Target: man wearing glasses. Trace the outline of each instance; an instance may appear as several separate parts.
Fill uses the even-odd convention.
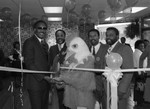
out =
[[[33,26],[34,35],[26,40],[24,43],[23,48],[23,53],[25,65],[26,69],[40,71],[47,71],[49,70],[48,61],[48,46],[46,42],[45,41],[46,35],[47,25],[44,21],[40,20],[36,22],[35,23]],[[29,73],[26,75],[25,84],[26,82],[26,87],[28,91],[31,104],[31,108],[34,109],[48,109],[48,101],[49,89],[49,85],[45,78],[49,76],[49,74],[39,73],[37,71],[36,75],[35,73]]]

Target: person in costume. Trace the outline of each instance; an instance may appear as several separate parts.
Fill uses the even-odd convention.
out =
[[[68,70],[64,70],[64,69],[60,71],[61,73],[59,77],[53,78],[57,81],[63,81],[65,84],[64,101],[64,105],[69,108],[72,109],[76,109],[79,107],[81,107],[89,109],[94,109],[95,103],[96,101],[93,93],[93,89],[94,91],[96,87],[95,81],[95,77],[93,72],[88,71],[74,70],[74,68],[88,68],[86,69],[94,68],[94,58],[92,54],[90,52],[88,47],[84,41],[79,37],[75,37],[75,36],[73,37],[69,37],[67,41],[66,40],[67,46],[67,53],[65,59],[65,63],[64,61],[63,67],[66,67],[70,68]]]

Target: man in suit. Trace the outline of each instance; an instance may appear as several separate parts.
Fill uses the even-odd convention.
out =
[[[67,47],[65,42],[66,34],[64,30],[60,29],[55,32],[56,42],[57,44],[53,46],[50,47],[49,54],[49,59],[50,67],[52,68],[49,68],[53,71],[57,71],[58,64],[59,65],[63,64],[63,63],[65,59]],[[63,104],[63,100],[64,88],[59,88],[63,85],[61,84],[56,84],[57,88],[58,99],[59,103],[59,109],[65,109],[65,106]],[[58,73],[57,77],[59,75]]]
[[[45,41],[47,26],[47,25],[44,21],[40,20],[36,22],[35,22],[34,26],[33,24],[34,35],[26,40],[24,43],[23,48],[23,53],[25,65],[26,69],[40,71],[47,71],[49,70],[48,61],[48,46],[46,42]],[[32,109],[48,109],[48,105],[49,89],[49,85],[45,78],[48,77],[49,74],[39,73],[40,74],[30,73],[26,75],[26,86],[28,91],[31,104]]]
[[[88,38],[90,43],[90,47],[89,48],[91,52],[94,56],[95,57],[95,61],[94,65],[95,69],[104,69],[105,67],[105,56],[107,52],[108,46],[108,45],[100,43],[99,41],[100,37],[99,31],[95,29],[91,29],[88,33]],[[106,94],[105,92],[107,91],[104,91],[104,77],[102,75],[103,72],[95,72],[96,86],[96,91],[95,89],[94,94],[96,98],[96,99],[99,103],[99,104],[103,103],[102,104],[103,109],[106,109]]]
[[[59,56],[59,63],[62,64],[64,60],[66,53],[66,51],[67,47],[65,42],[66,34],[64,30],[60,29],[56,31],[55,34],[56,41],[56,45],[51,46],[49,52],[49,61],[51,69],[52,71],[53,67],[52,69],[54,62],[53,64],[54,59],[58,54]]]
[[[106,34],[106,43],[110,46],[109,51],[110,52],[112,52],[120,54],[123,60],[123,62],[121,66],[121,69],[132,69],[134,68],[133,61],[133,53],[131,47],[130,47],[126,45],[121,44],[119,41],[119,33],[118,29],[117,29],[113,27],[109,27],[108,29],[107,27]],[[128,100],[130,89],[131,80],[133,75],[133,73],[131,73],[127,72],[129,73],[124,73],[123,76],[119,82],[118,87],[118,99],[119,97],[118,105],[118,109],[127,109],[128,105]]]

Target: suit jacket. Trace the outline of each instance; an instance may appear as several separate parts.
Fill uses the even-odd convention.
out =
[[[55,58],[57,57],[55,56],[59,56],[56,58],[60,58],[58,59],[58,63],[59,61],[61,65],[62,64],[65,58],[67,48],[66,43],[65,43],[62,49],[60,50],[62,51],[59,51],[58,45],[51,46],[49,52],[49,63],[50,67],[52,67],[54,63],[53,63]]]
[[[95,59],[94,66],[95,69],[105,69],[106,64],[105,60],[105,56],[107,52],[107,50],[109,46],[105,44],[103,44],[101,43],[100,47],[95,55]],[[101,91],[103,86],[101,85],[103,85],[102,82],[102,76],[100,75],[104,72],[97,72],[99,73],[95,73],[96,83],[96,89],[100,91],[100,89]]]
[[[26,69],[32,70],[43,71],[47,71],[49,70],[48,63],[48,46],[45,42],[45,47],[44,49],[35,35],[34,35],[28,39],[24,42],[23,49],[23,53],[25,65]],[[48,85],[47,81],[43,79],[44,77],[45,76],[50,74],[27,74],[26,77],[26,84],[28,89],[38,90],[42,90],[48,87],[47,85]]]
[[[119,42],[118,42],[111,52],[119,53],[121,56],[123,60],[123,62],[121,66],[121,69],[132,69],[134,68],[133,57],[133,52],[131,48],[132,47],[130,47],[126,45],[124,45]],[[131,81],[133,74],[134,73],[124,73],[123,76],[119,82],[118,88],[118,92],[119,91],[123,93],[126,93],[127,94],[129,90]]]

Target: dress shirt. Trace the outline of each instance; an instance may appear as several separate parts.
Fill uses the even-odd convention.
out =
[[[64,46],[65,43],[61,43],[63,44],[57,44],[58,46],[59,51],[61,51],[61,50]]]
[[[97,53],[100,47],[100,43],[98,43],[95,47],[94,45],[95,49],[95,55]],[[92,55],[93,53],[93,47],[92,45],[91,49]]]

